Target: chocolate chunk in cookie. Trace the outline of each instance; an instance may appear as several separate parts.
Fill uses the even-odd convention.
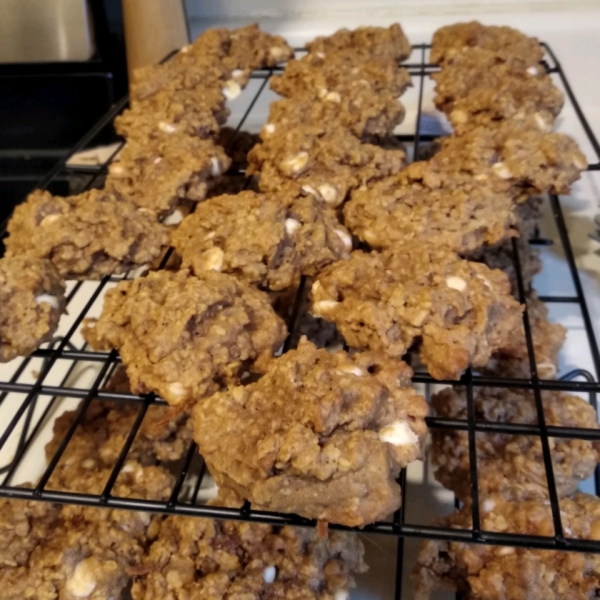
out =
[[[347,589],[354,586],[353,573],[365,571],[362,545],[356,534],[331,532],[326,539],[318,538],[314,530],[285,527],[278,531],[266,525],[181,517],[169,517],[163,521],[147,556],[136,568],[137,575],[132,590],[133,600],[156,600],[166,598],[201,598],[205,600],[220,600],[224,598],[243,598],[247,600],[301,598],[320,600],[347,597]]]
[[[260,508],[299,514],[303,516],[353,526],[360,526],[388,516],[400,506],[400,489],[396,482],[400,469],[419,457],[421,443],[427,429],[424,420],[428,408],[423,398],[410,387],[411,370],[405,363],[367,352],[351,356],[342,351],[331,354],[302,339],[297,348],[272,361],[266,373],[258,382],[219,393],[197,404],[194,410],[194,437],[211,473],[220,487],[231,489]]]
[[[330,36],[319,37],[305,45],[312,54],[323,53],[326,57],[329,52],[342,52],[354,54],[360,57],[374,58],[378,57],[391,58],[397,61],[402,61],[410,55],[412,48],[401,27],[397,22],[387,28],[379,27],[360,27],[354,30],[340,29]]]
[[[76,196],[62,197],[52,196],[49,192],[38,190],[29,195],[24,203],[16,207],[8,226],[9,237],[5,241],[8,256],[49,259],[64,279],[98,279],[106,275],[123,273],[146,264],[157,258],[168,244],[168,229],[156,221],[155,215],[143,212],[131,201],[108,191],[94,189]]]
[[[521,324],[522,307],[510,295],[508,277],[500,271],[488,269],[485,265],[460,259],[454,252],[421,241],[418,245],[398,245],[391,251],[380,253],[353,252],[350,259],[326,267],[312,287],[312,313],[333,322],[351,347],[381,351],[392,357],[401,358],[415,341],[420,341],[420,357],[431,375],[438,379],[457,379],[468,366],[484,366],[494,352],[508,345]]]
[[[513,212],[514,202],[511,196],[505,193],[495,192],[482,182],[464,182],[453,187],[430,190],[425,186],[404,184],[401,176],[387,178],[363,190],[354,191],[349,202],[344,207],[345,222],[353,234],[377,249],[392,248],[399,244],[411,241],[425,241],[449,248],[459,253],[471,252],[485,246],[494,245],[516,234],[513,226],[515,219]]]
[[[442,27],[434,33],[430,57],[430,61],[435,64],[444,63],[466,48],[481,48],[494,53],[499,59],[526,67],[535,66],[542,60],[544,52],[538,40],[527,36],[511,27],[485,26],[477,21],[472,21],[467,23],[459,23]]]
[[[314,196],[325,204],[335,207],[342,203],[350,190],[365,186],[400,171],[406,163],[404,150],[386,150],[370,144],[363,144],[349,132],[336,128],[331,130],[324,126],[311,124],[274,134],[250,151],[248,174],[260,173],[259,185],[262,191],[289,194],[293,196],[301,194]]]
[[[223,384],[237,383],[244,370],[262,370],[286,337],[285,325],[275,314],[265,294],[231,276],[211,271],[192,276],[186,269],[175,273],[162,271],[149,273],[147,277],[121,282],[105,295],[102,315],[96,322],[88,320],[83,333],[94,348],[117,348],[126,367],[133,393],[156,392],[174,406],[183,407],[187,403],[218,391]]]
[[[0,259],[0,299],[3,309],[3,315],[0,321],[0,362],[7,362],[18,356],[26,356],[32,352],[42,343],[50,340],[57,329],[60,318],[65,308],[65,286],[56,269],[49,260],[23,257],[23,253],[19,251],[19,256],[8,256]]]
[[[340,225],[333,210],[323,209],[312,196],[300,198],[291,203],[275,195],[246,191],[234,196],[225,195],[213,198],[200,205],[194,213],[186,217],[172,236],[172,244],[183,259],[183,267],[189,267],[196,273],[213,270],[232,274],[250,283],[275,290],[281,290],[297,285],[301,275],[315,275],[325,266],[349,254],[352,248],[352,240],[346,229]]]
[[[199,202],[205,199],[211,187],[230,166],[231,161],[223,149],[211,140],[204,140],[175,131],[170,132],[166,130],[152,138],[141,141],[133,140],[127,143],[116,160],[111,163],[106,183],[106,190],[113,190],[150,215],[163,216],[174,211],[182,201]]]
[[[421,547],[414,572],[415,600],[429,600],[434,589],[442,587],[458,590],[466,598],[473,600],[496,600],[503,598],[514,600],[562,600],[569,598],[584,600],[596,596],[600,591],[600,556],[596,554],[583,554],[561,551],[535,550],[524,547],[507,547],[443,541],[426,541]],[[500,497],[488,498],[482,505],[481,526],[483,530],[504,533],[508,532],[553,537],[555,533],[549,504],[538,501],[510,502]],[[561,500],[561,518],[566,536],[594,540],[600,539],[600,499],[586,494],[575,494],[572,498]],[[437,521],[435,525],[468,530],[472,525],[470,505],[460,511]]]
[[[530,435],[515,435],[499,433],[477,433],[476,441],[479,498],[498,494],[509,500],[548,499],[548,490],[540,436]],[[431,456],[436,469],[435,478],[455,493],[462,502],[471,502],[471,487],[469,471],[468,431],[434,429],[431,434],[433,442]],[[551,438],[550,444],[556,488],[559,497],[565,497],[575,492],[580,482],[591,476],[600,458],[600,442],[565,438]],[[534,393],[528,390],[500,388],[475,388],[474,405],[478,419],[498,423],[538,424]],[[542,391],[542,399],[546,424],[550,426],[585,428],[598,428],[596,411],[587,402],[576,396],[560,392]],[[467,420],[467,404],[466,391],[461,388],[448,388],[432,396],[432,405],[439,418]]]
[[[518,67],[501,61],[491,52],[478,48],[473,48],[458,53],[446,61],[441,72],[431,75],[436,83],[435,105],[448,116],[455,131],[459,134],[478,126],[494,127],[500,120],[509,119],[516,123],[528,119],[539,127],[541,131],[549,131],[555,118],[559,113],[564,103],[564,95],[554,84],[542,67]]]

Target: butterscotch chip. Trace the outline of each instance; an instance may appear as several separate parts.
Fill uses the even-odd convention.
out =
[[[184,219],[172,236],[172,244],[183,259],[183,268],[189,267],[197,274],[210,270],[233,274],[248,282],[275,290],[285,289],[298,284],[301,274],[314,275],[325,266],[349,254],[352,248],[352,240],[346,229],[340,225],[333,210],[322,209],[313,197],[299,198],[292,205],[284,198],[247,191],[234,196],[225,195],[210,199],[198,207],[196,211]]]
[[[380,351],[392,357],[401,358],[416,340],[420,339],[420,358],[432,376],[438,379],[457,379],[468,366],[484,366],[494,352],[508,345],[520,326],[522,308],[510,295],[508,277],[500,271],[488,269],[485,265],[460,259],[456,254],[439,246],[423,242],[417,245],[397,245],[392,252],[376,253],[353,252],[349,260],[339,262],[325,268],[312,287],[312,313],[334,323],[350,346]]]
[[[405,164],[405,154],[403,150],[386,150],[374,145],[361,143],[357,138],[347,131],[337,128],[330,130],[325,126],[310,124],[271,136],[253,149],[249,155],[248,174],[260,173],[259,185],[262,191],[288,194],[292,197],[301,194],[314,196],[324,203],[333,207],[340,205],[345,199],[349,191],[369,184],[398,172]]]
[[[537,39],[529,37],[518,31],[509,27],[485,26],[477,21],[473,21],[466,23],[459,23],[442,27],[434,33],[430,57],[430,61],[435,64],[444,63],[466,48],[481,48],[492,52],[500,59],[523,67],[535,66],[542,60],[544,52]]]
[[[496,55],[487,50],[479,48],[470,48],[455,55],[445,61],[442,71],[433,74],[432,78],[436,83],[435,105],[446,114],[458,134],[478,126],[494,127],[500,121],[510,118],[514,122],[529,119],[545,132],[549,131],[555,118],[559,113],[564,103],[564,95],[554,84],[543,68],[516,66],[500,61]]]
[[[581,172],[587,168],[587,161],[574,140],[565,135],[557,133],[544,133],[536,127],[528,127],[507,120],[493,128],[477,127],[459,136],[451,136],[440,141],[440,149],[429,161],[413,163],[405,170],[408,180],[422,181],[430,188],[450,185],[461,178],[485,183],[498,191],[509,191],[524,200],[533,193],[568,193],[570,185],[579,178]]]
[[[50,340],[57,329],[60,318],[65,308],[65,286],[58,273],[50,261],[43,259],[7,256],[0,260],[0,301],[3,307],[3,316],[0,320],[0,362],[7,362],[18,356],[26,356],[32,352],[42,343]]]
[[[398,98],[411,84],[411,79],[407,70],[399,67],[394,58],[382,57],[358,57],[350,52],[328,52],[327,55],[309,53],[300,59],[288,61],[282,74],[271,77],[270,86],[277,94],[290,98],[294,98],[301,94],[309,92],[323,99],[331,92],[337,93],[343,96],[364,90],[376,93],[387,92]]]
[[[486,246],[496,244],[516,234],[513,226],[515,219],[513,212],[514,201],[509,194],[495,192],[485,184],[476,181],[468,182],[449,188],[440,188],[432,190],[420,185],[404,185],[401,176],[387,178],[364,190],[355,190],[344,208],[345,223],[354,234],[374,248],[392,248],[400,243],[423,240],[447,247],[460,253],[471,252]]]
[[[375,92],[361,87],[348,93],[328,92],[323,98],[313,92],[301,92],[291,98],[284,98],[271,104],[268,124],[263,125],[260,136],[265,140],[276,134],[310,123],[327,123],[329,127],[346,129],[359,138],[383,137],[391,134],[396,126],[403,121],[405,111],[404,106],[398,101],[396,96],[388,92]]]
[[[375,58],[379,57],[390,58],[400,62],[405,59],[411,54],[411,46],[398,22],[387,28],[377,27],[360,27],[354,30],[340,29],[330,36],[324,37],[319,37],[305,45],[312,54],[323,53],[326,57],[329,52],[343,52],[352,53],[361,57]]]
[[[558,356],[566,338],[567,331],[562,325],[548,321],[548,309],[533,291],[528,294],[527,301],[527,308],[534,350],[537,375],[542,379],[555,379],[558,372]],[[495,354],[483,369],[485,373],[507,377],[528,379],[532,375],[524,329],[522,326],[520,333],[514,337],[510,345]]]
[[[47,191],[37,190],[28,196],[27,200],[16,208],[8,225],[9,236],[5,241],[8,256],[49,259],[64,279],[98,279],[105,275],[122,273],[150,262],[159,256],[168,242],[168,230],[156,221],[156,216],[139,211],[135,203],[108,191],[94,189],[76,196],[62,197],[53,196]]]
[[[548,499],[548,491],[541,440],[538,436],[495,433],[476,433],[476,443],[479,493],[481,499],[498,494],[509,500]],[[468,431],[434,429],[431,434],[433,442],[431,456],[436,469],[435,478],[455,493],[462,502],[470,502],[471,495],[469,466]],[[576,491],[579,483],[592,475],[600,457],[600,442],[563,438],[549,438],[557,493],[562,498]],[[534,393],[528,390],[492,388],[476,388],[473,398],[477,419],[499,423],[538,424]],[[596,411],[587,402],[576,396],[559,392],[541,391],[546,426],[598,428]],[[467,420],[467,404],[466,391],[462,388],[448,388],[432,396],[432,405],[438,417]]]
[[[467,544],[459,542],[427,541],[422,545],[413,574],[416,600],[428,600],[435,588],[444,587],[458,590],[466,598],[474,600],[496,600],[503,598],[514,600],[562,600],[566,598],[586,599],[595,597],[600,589],[600,556],[593,554],[529,549],[525,548]],[[509,502],[501,497],[487,499],[482,505],[482,528],[489,531],[517,533],[531,535],[554,536],[550,505],[539,501]],[[600,501],[596,497],[585,494],[576,494],[571,498],[561,500],[561,519],[567,536],[597,540],[600,529]],[[467,506],[460,511],[437,521],[435,525],[464,529],[471,528],[471,507]]]
[[[245,369],[261,371],[286,338],[285,324],[275,315],[266,295],[228,275],[209,270],[194,277],[186,269],[176,273],[160,271],[132,281],[123,281],[105,294],[102,316],[96,321],[86,320],[83,334],[94,348],[116,348],[125,364],[133,393],[155,392],[173,405],[181,407],[190,401],[218,391],[222,384],[236,384]]]
[[[258,382],[219,393],[197,404],[194,410],[194,437],[211,473],[220,487],[231,489],[257,506],[269,510],[298,513],[302,516],[359,527],[387,516],[400,506],[400,490],[395,481],[401,468],[420,456],[420,445],[426,431],[424,418],[428,410],[427,403],[410,386],[411,369],[404,363],[367,352],[351,356],[342,351],[331,354],[302,339],[297,350],[290,351],[271,363],[266,373]]]
[[[224,598],[243,598],[248,600],[301,598],[327,600],[339,597],[347,597],[347,590],[354,586],[353,574],[367,570],[363,560],[363,547],[356,534],[331,532],[326,539],[319,539],[314,530],[284,527],[278,533],[271,526],[234,522],[221,522],[205,519],[178,517],[169,517],[164,520],[147,556],[136,569],[138,573],[132,589],[133,600],[152,600],[160,598],[201,598],[205,600],[220,600]]]
[[[105,189],[115,191],[155,218],[170,213],[183,201],[199,202],[205,199],[211,187],[229,167],[231,162],[221,147],[216,145],[212,140],[204,140],[175,131],[169,133],[165,131],[153,138],[140,141],[135,139],[127,143],[116,160],[111,163]]]

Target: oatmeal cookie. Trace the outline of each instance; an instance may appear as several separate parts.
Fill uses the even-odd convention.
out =
[[[559,357],[559,352],[563,345],[567,335],[567,331],[562,325],[548,321],[548,309],[544,302],[539,299],[533,290],[528,293],[526,301],[529,320],[534,348],[537,374],[540,379],[553,379],[557,377]],[[531,375],[531,369],[529,361],[524,328],[521,327],[520,333],[515,336],[510,345],[493,355],[487,365],[480,370],[484,373],[506,377],[529,379]]]
[[[392,357],[401,358],[416,340],[420,340],[420,359],[435,379],[457,379],[468,366],[484,366],[493,352],[508,345],[521,323],[522,307],[510,296],[508,279],[502,271],[488,269],[485,265],[464,260],[445,248],[424,242],[416,246],[409,244],[396,246],[393,251],[378,253],[353,252],[349,260],[336,263],[325,268],[312,287],[312,314],[333,322],[350,346],[380,351]]]
[[[211,140],[204,140],[181,133],[173,132],[162,132],[153,139],[140,142],[133,140],[127,143],[115,161],[111,163],[105,186],[107,190],[113,190],[155,218],[171,213],[182,201],[199,202],[205,199],[210,188],[230,166],[231,161],[223,149]]]
[[[49,260],[23,257],[20,251],[18,256],[8,256],[0,259],[0,302],[3,308],[3,315],[0,321],[0,362],[7,362],[18,356],[26,356],[32,352],[42,343],[50,340],[57,329],[60,318],[65,309],[65,286],[56,269]]]
[[[482,499],[498,493],[508,500],[548,499],[548,490],[540,437],[530,435],[516,435],[497,433],[478,433],[476,439],[479,495]],[[433,429],[431,458],[436,469],[435,478],[467,504],[471,498],[469,467],[468,431]],[[600,442],[563,438],[549,438],[557,493],[561,498],[574,493],[580,482],[591,476],[600,458]],[[474,388],[474,405],[477,418],[488,422],[538,425],[534,393],[528,390],[497,388]],[[550,426],[598,428],[596,413],[592,406],[577,396],[553,391],[541,391],[546,424]],[[467,404],[466,391],[462,388],[447,388],[433,395],[432,405],[438,417],[467,420]]]
[[[411,84],[411,79],[407,70],[399,67],[394,59],[382,57],[361,58],[346,52],[329,52],[327,56],[309,53],[300,59],[288,61],[282,75],[274,75],[270,80],[270,86],[277,94],[289,98],[293,98],[308,92],[320,98],[324,98],[331,92],[344,96],[362,90],[378,93],[387,92],[398,98]]]
[[[176,78],[184,73],[195,70],[200,73],[204,73],[206,80],[212,82],[218,79],[229,80],[234,77],[258,68],[274,66],[279,63],[293,57],[293,50],[282,37],[262,32],[256,23],[235,30],[219,29],[211,29],[206,31],[191,44],[185,47],[170,60],[162,64],[135,70],[131,87],[131,96],[133,101],[146,99],[157,93]],[[234,86],[231,86],[232,91],[236,91]]]
[[[361,58],[389,58],[399,61],[403,61],[410,55],[412,48],[399,23],[395,23],[387,28],[379,27],[360,27],[354,30],[342,29],[329,36],[318,37],[305,45],[311,54],[323,53],[326,57],[329,52],[353,54]]]
[[[16,208],[7,228],[9,236],[5,241],[8,256],[49,259],[64,279],[98,279],[106,275],[123,273],[129,270],[146,264],[157,258],[168,244],[168,230],[156,221],[154,216],[140,211],[135,204],[120,196],[108,191],[93,189],[76,196],[62,197],[53,196],[47,191],[37,190],[28,196],[27,200]]]
[[[105,294],[102,316],[97,320],[85,320],[84,335],[92,346],[99,349],[117,348],[125,365],[134,393],[156,392],[177,408],[217,391],[224,384],[237,383],[242,372],[249,369],[261,371],[286,337],[285,325],[275,314],[265,294],[227,275],[210,270],[193,277],[186,269],[176,273],[160,271],[132,281],[123,281]]]
[[[364,190],[354,190],[344,208],[345,222],[353,234],[377,249],[392,248],[399,244],[411,241],[418,242],[422,240],[449,248],[459,253],[471,252],[485,246],[494,245],[517,234],[513,228],[515,217],[513,213],[514,202],[511,196],[505,193],[495,192],[483,183],[471,181],[449,188],[442,187],[432,190],[418,184],[404,185],[401,176],[387,178]]]
[[[406,170],[405,176],[408,181],[422,181],[430,188],[449,186],[462,179],[482,181],[498,191],[509,191],[523,201],[532,194],[550,192],[560,194],[569,192],[570,185],[579,178],[581,172],[587,168],[587,161],[574,140],[563,134],[542,132],[536,127],[528,127],[506,120],[491,128],[477,127],[459,136],[451,136],[441,140],[439,151],[428,161],[412,163]]]
[[[472,48],[458,53],[444,63],[444,68],[431,76],[436,83],[435,105],[447,115],[455,131],[459,134],[478,126],[492,127],[504,119],[510,119],[515,122],[531,118],[543,132],[549,131],[555,118],[563,107],[565,95],[554,84],[542,67],[518,67],[502,62],[493,54],[486,50],[478,48]]]
[[[179,517],[175,516],[164,520],[147,556],[136,569],[136,576],[132,591],[133,600],[150,600],[172,598],[201,598],[205,600],[220,600],[224,598],[242,598],[246,600],[302,598],[308,600],[331,600],[347,596],[347,589],[354,586],[353,574],[365,571],[362,545],[356,534],[330,532],[326,539],[318,538],[314,530],[285,527],[276,532],[271,526],[236,522],[222,522],[206,519]]]
[[[209,269],[233,274],[250,283],[274,290],[281,290],[298,284],[301,274],[315,275],[325,266],[343,257],[347,257],[352,248],[352,240],[344,227],[340,225],[333,210],[323,210],[312,196],[297,199],[291,205],[286,198],[246,191],[234,196],[224,195],[208,200],[184,220],[172,236],[172,244],[182,257],[184,268],[191,268],[197,275]]]
[[[518,234],[516,242],[521,274],[525,292],[531,293],[533,277],[543,270],[539,250],[530,244],[530,240],[534,238],[541,219],[541,214],[540,210],[542,199],[538,197],[530,197],[525,202],[517,203],[513,210],[515,219],[514,227]],[[512,238],[468,252],[464,252],[463,256],[469,260],[482,262],[492,269],[499,269],[505,272],[509,278],[513,295],[518,299],[519,295],[515,262],[515,257]]]
[[[301,92],[291,98],[284,98],[271,104],[268,123],[264,125],[261,131],[261,139],[266,140],[279,132],[288,131],[308,123],[322,124],[326,122],[331,129],[341,128],[349,131],[355,136],[364,140],[390,135],[398,124],[404,119],[405,111],[404,107],[393,94],[386,92],[375,92],[361,87],[345,95],[329,91],[324,97],[320,97],[313,92]]]
[[[258,507],[270,510],[296,513],[306,517],[359,527],[387,516],[400,506],[400,490],[395,481],[401,468],[419,457],[421,442],[427,430],[424,419],[429,409],[423,398],[410,387],[411,370],[405,363],[367,352],[351,356],[342,351],[330,354],[302,338],[297,348],[272,361],[267,372],[258,382],[219,393],[197,404],[194,410],[194,437],[211,473],[220,487],[232,490]]]
[[[481,48],[491,52],[501,60],[525,67],[535,66],[542,60],[544,52],[538,40],[509,27],[485,26],[475,20],[467,23],[459,23],[442,27],[434,33],[430,55],[430,62],[434,64],[444,63],[466,48]]]
[[[473,544],[431,540],[422,545],[413,574],[415,589],[415,600],[429,600],[434,589],[442,587],[458,590],[466,600],[589,600],[600,593],[600,555]],[[550,506],[539,501],[509,502],[499,496],[482,503],[482,529],[497,532],[513,532],[530,535],[555,536]],[[600,540],[600,502],[598,498],[585,494],[577,494],[561,501],[561,518],[567,536],[593,540]],[[460,511],[437,521],[438,526],[466,529],[471,527],[471,510],[469,505]]]
[[[400,171],[405,166],[405,152],[401,150],[386,150],[372,144],[363,144],[349,132],[339,129],[328,130],[326,126],[310,124],[271,136],[253,149],[249,155],[248,175],[260,173],[259,185],[262,191],[294,195],[312,195],[332,207],[339,206],[345,199],[349,191],[374,182]]]

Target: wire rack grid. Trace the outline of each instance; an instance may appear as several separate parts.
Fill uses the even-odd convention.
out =
[[[105,277],[101,282],[76,282],[70,286],[67,301],[71,314],[70,325],[65,335],[16,363],[11,375],[0,378],[0,408],[10,403],[10,417],[2,419],[0,426],[0,452],[12,439],[13,449],[0,466],[0,496],[4,497],[194,516],[242,520],[280,525],[315,526],[314,522],[292,515],[254,510],[248,502],[240,509],[204,505],[198,495],[207,472],[193,442],[175,469],[175,482],[168,501],[157,501],[115,496],[112,490],[146,414],[152,406],[166,403],[153,395],[142,396],[105,390],[103,386],[120,361],[117,353],[94,352],[76,341],[79,327],[109,285],[119,281],[120,277]],[[549,438],[574,438],[600,441],[600,430],[549,426],[545,422],[541,392],[545,390],[585,393],[596,409],[596,394],[599,390],[600,357],[559,198],[551,195],[549,202],[576,293],[568,296],[541,296],[543,302],[576,304],[581,312],[596,375],[582,369],[574,370],[555,380],[543,380],[537,374],[531,326],[526,309],[523,319],[531,375],[526,380],[483,376],[466,371],[459,383],[466,387],[468,416],[465,420],[431,417],[426,418],[429,428],[468,431],[473,525],[471,529],[453,529],[413,522],[406,516],[406,469],[400,475],[403,498],[402,507],[389,521],[368,525],[361,531],[396,536],[398,540],[395,598],[401,598],[404,539],[410,537],[537,548],[600,553],[600,542],[566,537],[562,524],[549,443]],[[548,537],[486,531],[481,528],[475,439],[477,434],[487,432],[537,436],[541,441],[555,535]],[[94,495],[48,489],[47,484],[63,453],[92,403],[100,401],[133,403],[140,408],[102,492]],[[476,418],[473,398],[475,389],[483,386],[527,389],[534,393],[538,425],[489,422]],[[24,459],[36,444],[58,401],[67,398],[78,403],[75,417],[35,486],[24,486],[12,483]],[[88,178],[87,187],[98,185],[117,151],[102,165],[82,168],[68,167],[67,160],[73,154],[93,144],[95,139],[128,104],[126,97],[116,104],[72,150],[37,186],[45,189],[56,177],[71,171]],[[423,83],[437,67],[427,63],[429,44],[414,46],[413,53],[420,59],[403,65],[410,73],[419,98],[414,132],[397,136],[399,140],[413,145],[413,155],[417,155],[420,144],[431,141],[438,136],[425,133],[422,128]],[[588,167],[590,171],[600,170],[600,146],[578,103],[559,63],[546,44],[546,70],[559,78],[598,161]],[[250,78],[257,83],[255,95],[236,126],[236,133],[242,130],[253,107],[266,88],[269,77],[281,67],[255,71]],[[71,375],[82,365],[96,365],[90,385],[78,387],[69,383]],[[300,315],[301,297],[305,290],[302,281],[288,325],[291,334],[283,350],[289,349],[291,337]],[[520,300],[526,302],[517,244],[513,239],[513,256]],[[422,371],[413,376],[414,384],[456,384],[456,381],[438,382]],[[69,365],[60,382],[54,384],[49,376],[58,362]],[[23,382],[23,376],[36,359],[40,367],[32,382]],[[73,299],[82,294],[86,301],[73,313]],[[596,494],[600,494],[600,472],[597,468],[595,475]],[[160,268],[166,265],[171,250],[164,255]],[[538,239],[530,243],[545,244],[548,240]],[[227,175],[244,174],[236,170]]]

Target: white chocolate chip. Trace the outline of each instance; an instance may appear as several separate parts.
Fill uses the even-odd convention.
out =
[[[352,239],[350,235],[346,232],[340,229],[336,229],[335,232],[342,242],[346,250],[349,251],[352,249]]]
[[[538,67],[534,66],[529,66],[531,67],[527,68],[527,73],[533,76],[539,75],[538,74]]]
[[[264,569],[263,574],[263,581],[268,584],[272,584],[275,580],[277,572],[275,567],[273,566],[269,566]]]
[[[240,85],[234,80],[229,80],[224,84],[226,85],[222,88],[222,92],[227,99],[231,100],[237,98],[241,93],[242,89]]]
[[[347,373],[352,374],[358,377],[364,376],[364,371],[355,365],[344,365],[337,370],[341,373]]]
[[[272,134],[275,132],[276,128],[275,124],[271,123],[267,123],[264,128],[267,134]]]
[[[206,240],[210,240],[214,238],[216,234],[216,233],[214,230],[206,235],[204,239]]]
[[[224,253],[222,249],[218,247],[213,247],[207,251],[204,255],[204,269],[209,270],[221,271],[223,265]]]
[[[515,548],[513,547],[500,547],[497,554],[500,556],[503,556],[515,553]]]
[[[483,504],[483,508],[484,512],[489,512],[493,510],[495,506],[495,501],[491,499],[486,499]]]
[[[111,164],[109,168],[109,172],[113,175],[121,175],[125,173],[125,169],[122,165],[113,163],[114,164]]]
[[[338,198],[338,191],[333,185],[325,183],[326,184],[321,184],[318,188],[319,193],[323,199],[327,204],[333,204],[337,202]]]
[[[294,156],[288,159],[284,162],[285,166],[289,168],[293,173],[297,174],[301,172],[306,166],[309,160],[309,156],[307,152],[303,151]]]
[[[166,225],[175,225],[179,224],[183,220],[183,216],[182,212],[178,209],[176,209],[173,213],[169,215],[163,220],[163,224]]]
[[[122,473],[129,473],[134,471],[134,467],[133,466],[131,463],[126,463],[121,470]]]
[[[66,583],[66,592],[70,595],[76,598],[87,598],[92,594],[96,587],[97,583],[94,577],[94,573],[88,566],[85,560],[79,563],[78,563],[71,577]]]
[[[54,309],[59,309],[59,304],[58,299],[54,296],[45,293],[38,295],[35,299],[36,304],[46,303],[50,304]]]
[[[549,132],[551,128],[551,122],[547,122],[549,121],[543,117],[541,113],[535,113],[534,115],[534,119],[539,128],[542,132]]]
[[[159,157],[155,158],[153,162],[155,163],[153,164],[158,164],[163,160],[162,157]]]
[[[274,46],[269,49],[269,53],[271,58],[276,61],[279,62],[287,59],[289,53],[287,49],[278,46]]]
[[[316,189],[309,185],[303,185],[301,188],[302,191],[306,193],[316,197],[320,195],[319,194]]]
[[[244,75],[245,72],[241,69],[236,69],[232,71],[231,75],[234,80],[236,80],[243,79]]]
[[[174,125],[167,123],[163,121],[159,121],[158,128],[162,131],[170,134],[174,133],[178,130],[177,129]]]
[[[362,239],[368,243],[372,245],[377,245],[379,240],[375,233],[371,230],[368,229],[364,230],[362,235]]]
[[[339,93],[335,91],[331,91],[333,92],[329,92],[324,96],[324,100],[332,102],[339,103],[341,102],[341,97]]]
[[[450,116],[452,121],[460,124],[464,124],[468,122],[468,115],[465,111],[457,109],[457,110],[452,111],[451,115]]]
[[[316,317],[320,317],[324,314],[332,310],[337,307],[340,303],[336,301],[328,300],[323,300],[317,302],[313,304],[312,309],[312,314]]]
[[[334,600],[349,600],[349,595],[348,591],[344,590],[337,590],[334,595]]]
[[[82,464],[82,467],[85,469],[90,469],[94,467],[95,466],[95,462],[93,459],[89,458],[85,460],[84,460]]]
[[[173,382],[168,385],[169,394],[177,399],[180,399],[186,396],[187,394],[186,388],[184,387],[182,383],[178,382]]]
[[[577,169],[583,170],[587,168],[587,163],[585,160],[583,161],[578,158],[580,157],[575,157],[574,161],[573,159],[573,163]]]
[[[301,223],[295,219],[289,218],[285,220],[285,228],[287,235],[291,235],[301,227]]]
[[[317,93],[319,98],[322,99],[327,96],[327,94],[330,92],[325,88],[319,88],[319,89]]]
[[[181,48],[180,51],[180,52],[185,53],[189,52],[192,46],[191,47],[191,43],[190,45],[186,45]]]
[[[543,379],[547,379],[554,378],[556,375],[557,370],[555,365],[550,362],[541,362],[536,364],[537,368],[538,376]]]
[[[474,179],[478,181],[484,181],[488,179],[488,176],[484,174],[476,174],[475,176],[474,174]]]
[[[211,174],[213,177],[217,177],[222,174],[221,173],[221,165],[219,161],[216,157],[211,157]]]
[[[41,221],[40,226],[44,227],[45,226],[49,225],[54,222],[61,218],[61,214],[52,214],[48,215]]]
[[[492,165],[492,169],[497,176],[503,179],[508,179],[512,177],[512,174],[508,167],[502,162],[499,162]]]
[[[316,52],[316,56],[321,59],[324,59],[325,58],[325,54],[322,52]]]
[[[445,281],[447,286],[458,291],[463,292],[467,289],[467,282],[463,278],[455,276],[448,276]]]
[[[404,421],[396,421],[382,428],[378,433],[380,441],[391,444],[395,446],[401,446],[419,444],[419,437],[414,433],[408,424]]]

